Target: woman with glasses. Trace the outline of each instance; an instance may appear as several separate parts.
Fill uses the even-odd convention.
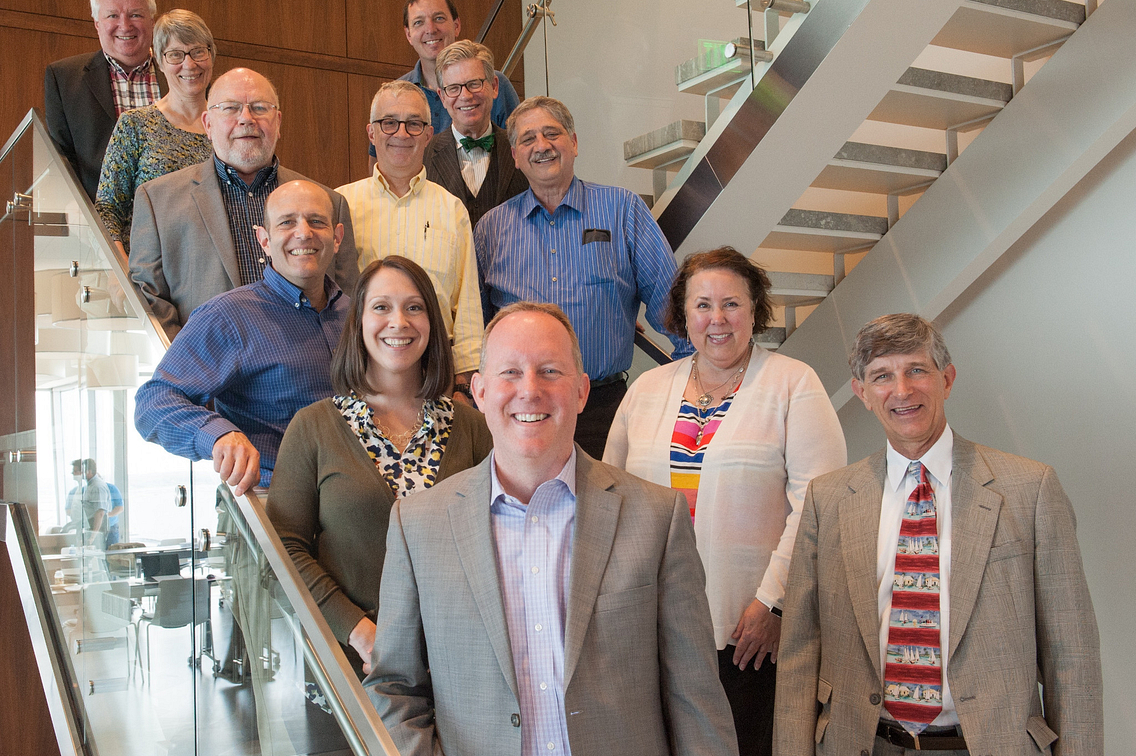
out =
[[[329,625],[360,677],[369,667],[389,517],[394,502],[483,461],[493,444],[483,416],[475,409],[452,401],[445,393],[453,378],[451,347],[434,288],[426,271],[406,257],[391,255],[370,264],[359,276],[346,324],[332,360],[331,375],[335,395],[301,410],[289,425],[281,445],[266,506],[267,513]]]
[[[212,34],[202,19],[191,11],[174,9],[161,16],[154,25],[153,46],[158,65],[168,83],[168,93],[153,105],[124,112],[117,122],[106,151],[95,203],[103,223],[123,254],[128,254],[135,191],[142,183],[185,167],[208,160],[213,150],[206,132],[201,118],[206,106],[206,92],[211,80],[216,52]]]

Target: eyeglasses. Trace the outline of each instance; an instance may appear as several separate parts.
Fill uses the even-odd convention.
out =
[[[230,118],[238,117],[243,111],[247,107],[251,115],[256,118],[263,118],[278,110],[278,106],[267,102],[259,101],[249,103],[245,103],[234,101],[224,101],[208,107],[209,110],[217,110],[223,117]]]
[[[374,125],[377,124],[382,133],[389,135],[394,135],[398,133],[400,125],[404,125],[406,133],[410,136],[417,136],[422,134],[428,124],[420,120],[401,120],[393,118],[383,118],[370,122]]]
[[[162,56],[166,63],[173,65],[181,64],[187,56],[198,62],[203,62],[211,57],[211,50],[209,46],[200,46],[187,51],[179,50],[168,50],[163,52]]]
[[[459,96],[463,87],[471,94],[477,93],[483,89],[488,79],[484,78],[470,80],[466,82],[453,84],[442,87],[442,90],[448,97],[455,98]]]

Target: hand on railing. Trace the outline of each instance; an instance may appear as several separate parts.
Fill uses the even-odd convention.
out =
[[[224,435],[215,442],[212,451],[214,469],[220,476],[224,482],[233,487],[233,493],[239,497],[258,483],[260,478],[259,453],[244,434],[238,431],[233,431]]]

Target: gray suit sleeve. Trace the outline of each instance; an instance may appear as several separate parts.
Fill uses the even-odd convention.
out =
[[[775,698],[773,749],[778,756],[812,756],[815,752],[815,735],[818,723],[817,705],[821,649],[821,639],[818,600],[817,568],[818,518],[814,497],[813,487],[810,483],[806,493],[790,564],[777,666],[777,686]]]
[[[1041,481],[1035,513],[1035,547],[1034,570],[1038,655],[1044,699],[1045,721],[1059,737],[1053,745],[1053,756],[1100,756],[1103,752],[1103,690],[1099,634],[1076,535],[1076,524],[1073,509],[1052,468],[1046,467]]]
[[[54,67],[50,65],[46,68],[44,83],[45,114],[48,133],[62,155],[74,166],[77,174],[78,168],[73,140],[65,114]]]
[[[659,570],[658,629],[661,692],[671,751],[674,756],[694,756],[698,754],[734,755],[738,753],[736,736],[728,702],[718,677],[711,616],[705,590],[705,578],[701,559],[697,550],[688,504],[683,494],[677,493],[674,500],[667,542]]]
[[[344,197],[336,191],[330,191],[334,207],[337,223],[342,223],[344,228],[344,235],[339,249],[335,257],[335,266],[334,277],[338,285],[348,296],[352,296],[359,273],[358,264],[358,254],[354,237],[350,209]]]
[[[372,671],[363,684],[402,756],[431,756],[442,753],[434,722],[435,712],[426,643],[414,570],[402,523],[401,504],[399,500],[391,511],[376,623],[376,636],[372,654]]]
[[[131,278],[171,339],[179,332],[182,326],[177,308],[172,301],[170,289],[164,274],[162,259],[162,243],[153,206],[145,184],[138,188],[135,197],[133,221],[131,231],[131,246],[129,254],[129,266]]]

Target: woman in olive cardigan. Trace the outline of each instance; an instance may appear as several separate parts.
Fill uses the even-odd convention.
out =
[[[368,265],[357,282],[352,309],[332,361],[332,380],[336,395],[301,410],[289,425],[281,445],[266,507],[267,513],[338,641],[354,650],[345,652],[358,673],[368,672],[390,509],[396,500],[479,463],[490,451],[492,440],[481,413],[444,395],[453,380],[453,363],[446,329],[429,276],[416,263],[396,255]]]

